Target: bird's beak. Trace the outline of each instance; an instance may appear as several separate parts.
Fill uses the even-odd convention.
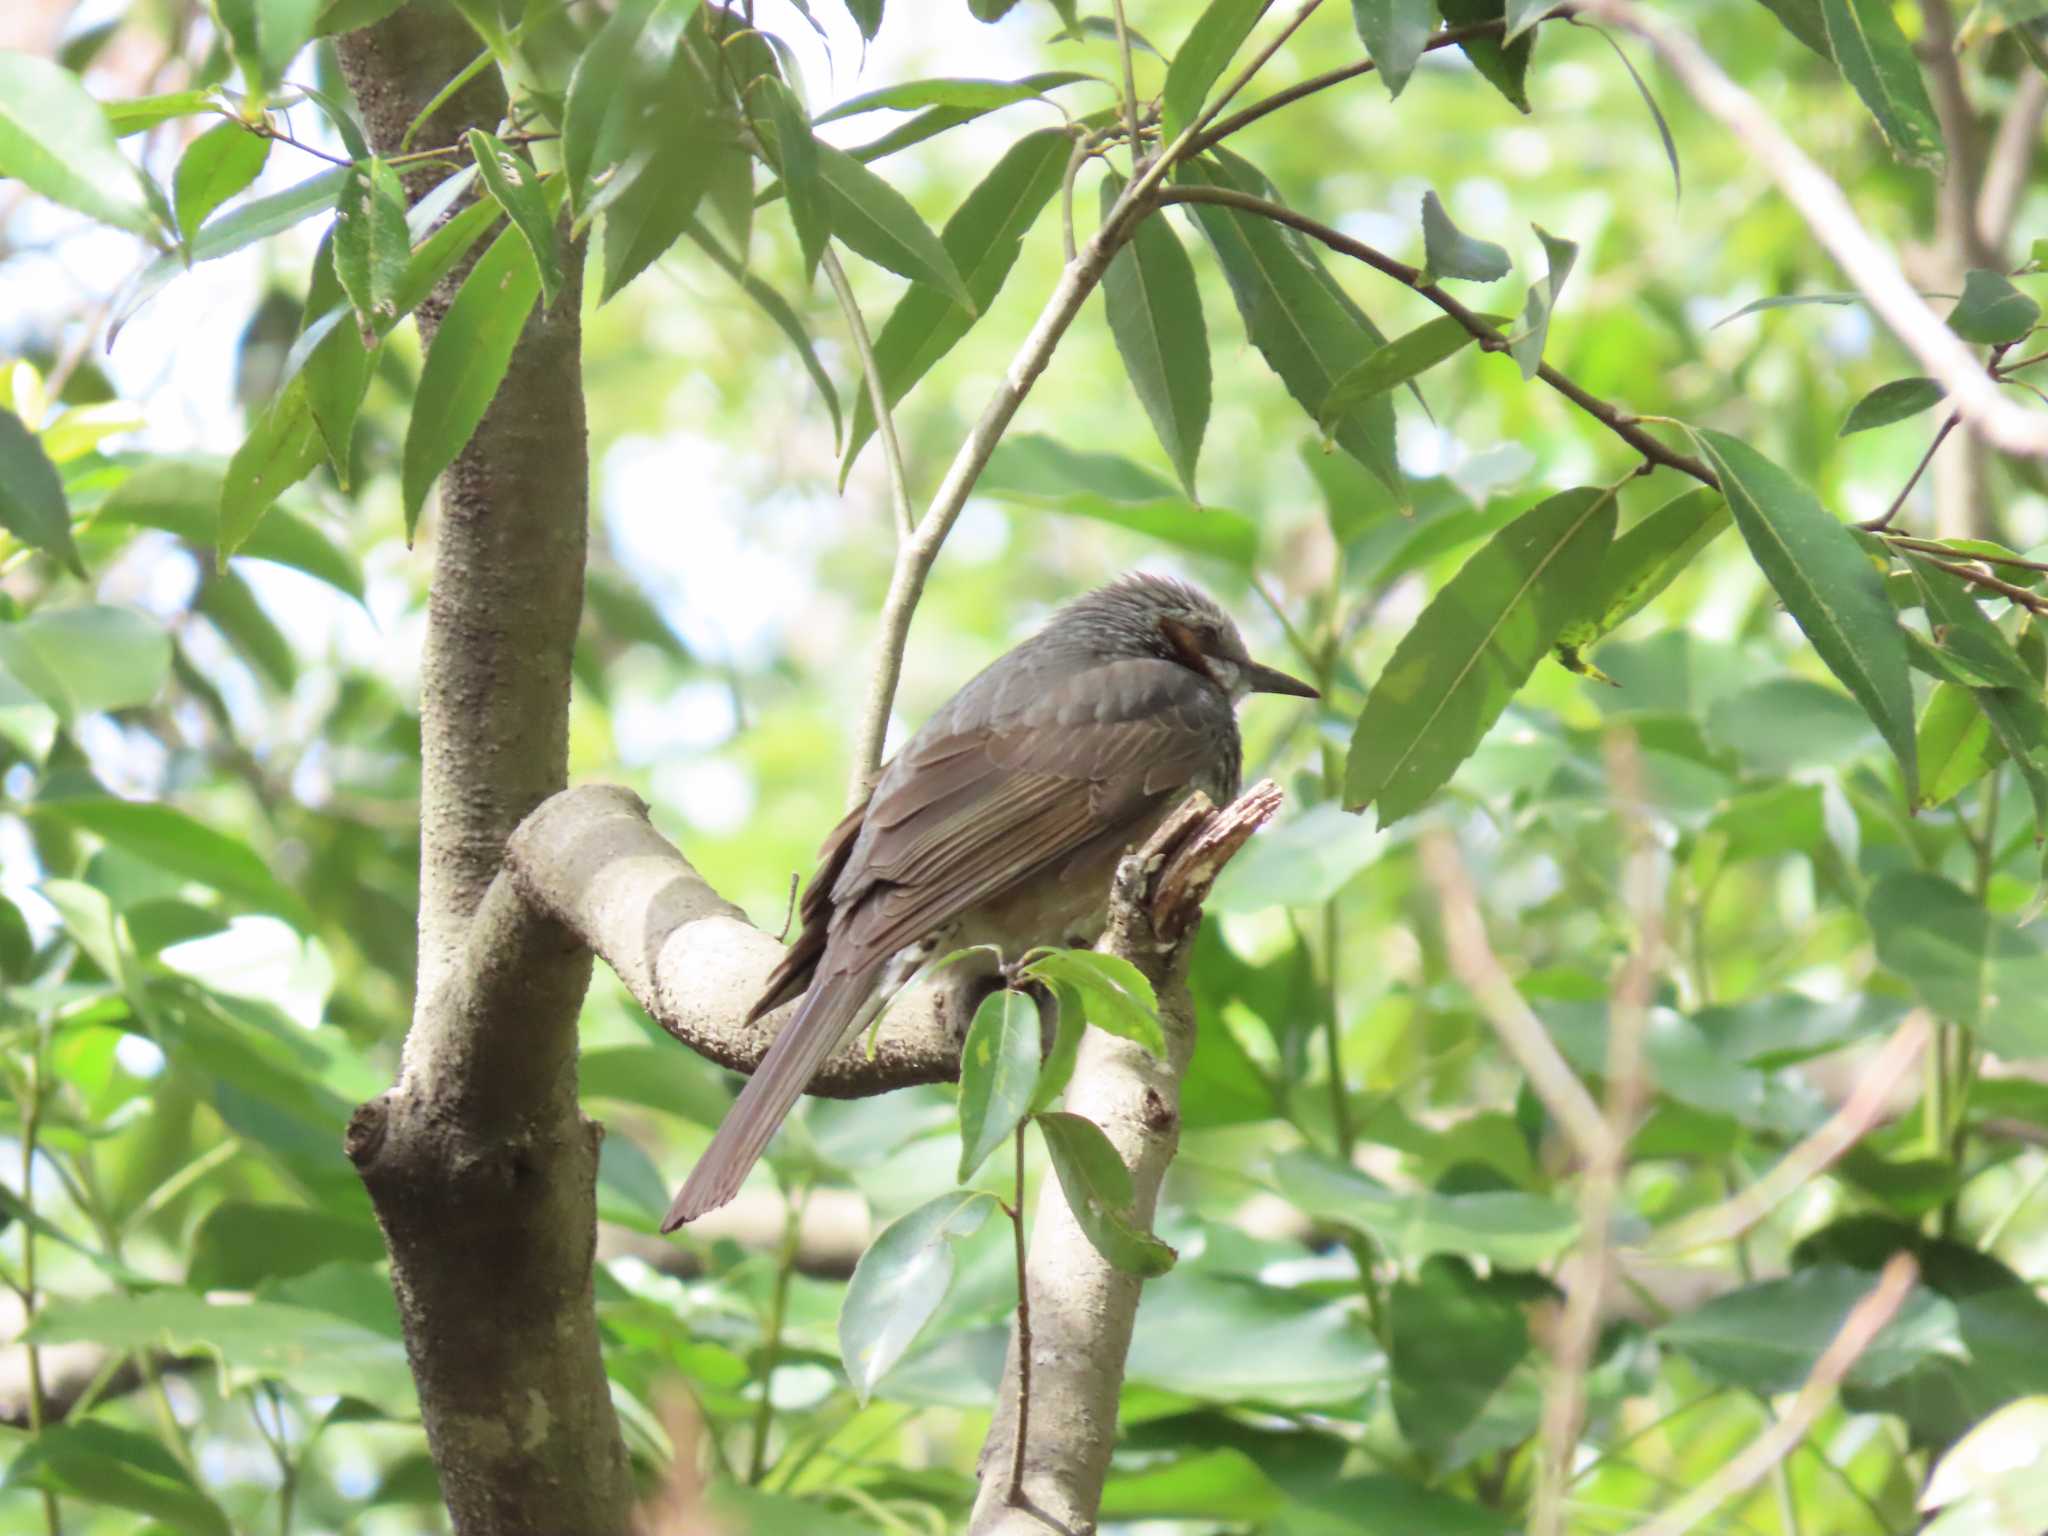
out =
[[[1319,691],[1312,686],[1272,667],[1252,661],[1246,664],[1245,673],[1251,692],[1288,695],[1312,699],[1320,698]]]

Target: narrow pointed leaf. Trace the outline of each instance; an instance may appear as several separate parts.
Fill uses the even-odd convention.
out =
[[[1909,377],[1891,381],[1874,389],[1857,401],[1845,419],[1838,435],[1844,437],[1907,419],[1927,409],[1944,397],[1945,389],[1934,379],[1922,377]]]
[[[1938,121],[1918,62],[1893,13],[1891,0],[1820,0],[1831,50],[1844,76],[1869,108],[1889,146],[1900,160],[1939,173],[1947,160]]]
[[[1210,91],[1272,0],[1211,0],[1178,49],[1167,72],[1162,95],[1162,141],[1170,145],[1199,114]]]
[[[379,159],[351,166],[338,196],[333,248],[334,271],[366,332],[394,321],[411,254],[404,190],[394,169]]]
[[[1633,62],[1617,40],[1597,26],[1593,29],[1603,37],[1625,69],[1652,119],[1674,179],[1674,199],[1682,197],[1682,170],[1675,141],[1668,124],[1654,96]],[[1544,8],[1544,0],[1535,0],[1538,8]],[[1511,13],[1516,0],[1510,0]]]
[[[1904,643],[1882,580],[1847,528],[1827,512],[1804,485],[1748,445],[1723,432],[1695,429],[1692,436],[1717,470],[1737,525],[1757,562],[1820,657],[1858,700],[1898,759],[1909,800],[1918,795],[1912,700]]]
[[[1918,554],[1905,556],[1923,598],[1926,615],[1940,645],[1961,655],[1976,672],[1992,680],[1995,686],[2037,691],[2041,683],[1997,625],[1987,616],[1961,580]]]
[[[224,120],[192,141],[181,156],[173,178],[173,203],[177,225],[186,240],[199,230],[206,218],[224,202],[247,189],[256,179],[267,160],[272,141],[253,133],[238,121]]]
[[[1584,617],[1567,624],[1557,640],[1561,650],[1577,651],[1598,641],[1635,615],[1693,563],[1700,551],[1730,525],[1731,515],[1722,496],[1710,487],[1698,487],[1675,498],[1612,542],[1604,559],[1597,598]]]
[[[1987,1047],[2017,1061],[2048,1055],[2048,1011],[2040,1002],[2048,993],[2048,952],[2039,939],[1989,911],[1951,881],[1921,871],[1893,871],[1873,886],[1866,909],[1880,964],[1905,980],[1937,1016],[1964,1026]]]
[[[298,376],[324,452],[339,484],[346,490],[352,484],[351,449],[356,419],[366,394],[376,355],[357,328],[339,323],[349,310],[333,264],[333,244],[337,232],[331,229],[316,255],[309,285],[302,332],[287,360],[287,375],[298,362]]]
[[[764,79],[756,84],[756,94],[767,98],[776,169],[781,178],[784,197],[797,235],[806,281],[814,274],[831,231],[830,215],[817,167],[817,143],[804,112],[791,91],[780,80]]]
[[[71,72],[44,58],[21,52],[0,51],[0,176],[18,180],[35,193],[104,222],[150,239],[158,231],[138,168],[122,155],[102,108]]]
[[[1149,981],[1134,965],[1120,957],[1090,950],[1060,949],[1040,957],[1029,966],[1026,973],[1070,989],[1081,998],[1089,1023],[1102,1030],[1136,1042],[1161,1059],[1167,1054],[1155,993]]]
[[[1503,41],[1511,43],[1555,9],[1557,0],[1506,0]]]
[[[1082,1231],[1103,1258],[1120,1271],[1145,1277],[1163,1275],[1178,1259],[1175,1250],[1145,1230],[1134,1210],[1135,1193],[1130,1171],[1100,1128],[1085,1117],[1063,1112],[1045,1112],[1036,1117],[1067,1203]]]
[[[737,282],[789,339],[805,369],[821,393],[833,423],[835,440],[842,432],[841,407],[834,384],[818,358],[811,339],[799,316],[778,291],[750,272],[718,243],[702,223],[694,220],[684,231],[727,275]]]
[[[1023,239],[1060,186],[1071,145],[1065,134],[1049,128],[1024,136],[1003,155],[946,224],[940,238],[975,301],[973,310],[961,306],[934,284],[913,284],[904,294],[873,341],[887,401],[894,406],[967,333],[995,299],[1021,251]],[[842,458],[842,478],[875,429],[874,412],[864,390],[854,400],[851,426]]]
[[[1541,365],[1550,321],[1562,289],[1576,261],[1578,248],[1575,243],[1552,236],[1539,226],[1532,226],[1544,247],[1548,262],[1548,271],[1543,279],[1531,285],[1525,304],[1522,320],[1522,334],[1512,342],[1509,349],[1527,381],[1535,379]]]
[[[1375,804],[1383,827],[1418,809],[1468,757],[1566,625],[1584,613],[1594,597],[1616,520],[1614,491],[1582,486],[1550,497],[1505,527],[1475,553],[1428,605],[1400,644],[1370,692],[1354,733],[1346,773],[1345,800],[1354,811]]]
[[[1434,189],[1424,193],[1422,215],[1425,249],[1425,280],[1452,278],[1482,282],[1497,281],[1511,269],[1511,259],[1502,246],[1466,235],[1452,223]]]
[[[1194,498],[1196,466],[1211,407],[1211,365],[1206,329],[1193,266],[1162,213],[1145,216],[1112,260],[1103,278],[1104,302],[1113,336],[1130,382],[1185,490]],[[1121,192],[1121,179],[1111,174],[1101,185],[1101,205],[1105,218]]]
[[[1215,506],[1195,506],[1159,476],[1118,455],[1076,452],[1042,435],[1012,433],[998,446],[979,482],[981,492],[1023,505],[1104,521],[1248,570],[1257,559],[1259,526],[1240,512]]]
[[[583,209],[585,216],[603,211],[603,277],[599,301],[604,304],[676,243],[712,184],[726,135],[733,131],[716,108],[709,85],[686,49],[678,49],[666,75],[659,102],[635,131],[635,151]]]
[[[234,1528],[221,1508],[193,1482],[191,1476],[157,1438],[93,1419],[46,1426],[34,1439],[25,1439],[4,1480],[7,1487],[23,1490],[38,1489],[92,1506],[129,1512],[141,1521],[164,1522],[151,1529],[172,1529],[193,1536],[230,1536]]]
[[[246,439],[231,458],[223,479],[218,526],[214,539],[217,561],[222,562],[242,548],[277,497],[312,471],[321,457],[322,443],[310,410],[304,379],[294,380],[257,416]]]
[[[1823,59],[1833,62],[1821,0],[1760,0],[1792,35]]]
[[[858,1397],[865,1403],[878,1382],[897,1364],[942,1303],[954,1271],[951,1240],[971,1235],[984,1221],[995,1199],[984,1191],[952,1190],[910,1211],[884,1228],[858,1262],[842,1303],[838,1331],[843,1366]]]
[[[637,72],[635,54],[642,34],[661,0],[622,0],[578,59],[565,96],[561,144],[564,173],[569,182],[569,204],[581,219],[597,178],[620,153],[621,131],[630,111],[631,77]]]
[[[482,182],[494,201],[502,208],[531,251],[539,273],[544,306],[551,307],[565,282],[556,229],[543,183],[531,163],[488,133],[472,128],[468,141]]]
[[[1999,272],[1975,268],[1966,274],[1963,294],[1948,316],[1948,324],[1958,337],[1968,342],[1991,345],[2013,342],[2026,335],[2040,318],[2040,306]]]
[[[1447,315],[1435,318],[1365,357],[1333,384],[1318,417],[1326,425],[1369,399],[1421,375],[1430,368],[1456,354],[1475,339],[1457,319]],[[1506,323],[1506,316],[1478,316],[1486,323],[1497,326]]]
[[[1518,110],[1526,114],[1532,110],[1526,90],[1526,78],[1536,38],[1534,33],[1526,33],[1508,44],[1496,36],[1474,36],[1459,45],[1477,71]],[[1438,7],[1448,27],[1458,27],[1505,17],[1504,0],[1438,0]]]
[[[964,1184],[994,1150],[1008,1140],[1031,1109],[1040,1062],[1040,1030],[1037,1006],[1027,994],[1006,988],[987,997],[977,1009],[962,1050],[960,1107],[962,1151],[957,1180]]]
[[[35,434],[10,410],[0,409],[0,527],[28,546],[51,556],[81,579],[86,574],[73,538],[68,505],[61,478]]]
[[[1398,97],[1412,75],[1436,22],[1432,0],[1351,0],[1355,30],[1392,96]]]
[[[1916,730],[1916,748],[1921,771],[1921,808],[1944,805],[1976,781],[2005,756],[1994,736],[1975,689],[1958,682],[1942,681],[1931,693]]]
[[[1062,70],[1036,73],[1016,81],[963,78],[938,78],[911,81],[869,92],[850,99],[815,117],[816,126],[879,109],[909,111],[932,107],[972,108],[979,114],[1038,97],[1053,87],[1098,78],[1080,71]]]
[[[159,528],[202,548],[211,544],[216,534],[224,467],[220,460],[154,456],[139,466],[107,496],[95,516],[98,523]],[[268,560],[295,568],[362,602],[365,595],[361,563],[312,523],[284,508],[273,507],[238,551],[241,557]]]
[[[833,234],[851,249],[871,261],[912,280],[934,283],[971,312],[978,308],[949,253],[905,198],[851,155],[822,142],[817,144],[818,171]]]

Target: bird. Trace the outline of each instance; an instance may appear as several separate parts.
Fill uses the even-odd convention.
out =
[[[1106,922],[1110,880],[1118,859],[1196,790],[1222,805],[1236,796],[1242,764],[1235,707],[1252,692],[1318,698],[1312,686],[1251,658],[1235,624],[1213,599],[1186,581],[1133,572],[1067,603],[1034,633],[963,685],[883,768],[867,797],[826,836],[799,909],[803,926],[748,1015],[750,1023],[801,997],[685,1182],[661,1225],[667,1233],[730,1200],[822,1063],[925,961],[951,950],[990,944],[1009,962],[1037,945],[1092,945]]]

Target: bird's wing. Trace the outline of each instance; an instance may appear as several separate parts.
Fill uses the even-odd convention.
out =
[[[847,958],[885,956],[1100,841],[1132,829],[1213,769],[1234,728],[1228,700],[1203,678],[1172,662],[1131,658],[1054,679],[1015,708],[976,725],[919,734],[877,787],[859,839],[834,889],[834,947],[846,946]]]

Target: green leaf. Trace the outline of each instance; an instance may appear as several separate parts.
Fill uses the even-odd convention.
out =
[[[1005,153],[946,223],[940,239],[967,284],[974,308],[961,307],[936,286],[914,283],[902,296],[873,342],[886,400],[893,406],[967,333],[995,299],[1021,251],[1023,239],[1061,184],[1072,142],[1059,130],[1047,129],[1024,136]],[[841,481],[876,428],[872,408],[864,390],[855,398],[852,425],[842,457]]]
[[[1526,77],[1536,38],[1531,32],[1504,45],[1502,38],[1484,34],[1459,44],[1477,71],[1517,109],[1527,115],[1532,110],[1526,91]],[[1504,0],[1438,0],[1438,7],[1448,27],[1458,27],[1506,17]]]
[[[124,1510],[161,1522],[188,1536],[231,1536],[232,1528],[225,1513],[192,1480],[180,1463],[154,1437],[94,1420],[49,1425],[26,1442],[7,1470],[3,1485],[17,1489],[38,1489],[93,1505]]]
[[[1434,13],[1431,0],[1351,0],[1355,28],[1361,41],[1392,95],[1397,98],[1409,80],[1434,27]]]
[[[1596,26],[1594,30],[1607,42],[1629,76],[1653,122],[1674,178],[1674,199],[1682,198],[1682,169],[1673,135],[1657,101],[1631,59],[1618,42],[1604,30]],[[1511,18],[1517,5],[1533,5],[1533,12],[1528,18],[1530,22],[1538,19],[1556,0],[1509,0]],[[1508,36],[1515,35],[1512,26]]]
[[[1146,1286],[1130,1344],[1129,1382],[1202,1402],[1228,1404],[1233,1413],[1248,1402],[1283,1408],[1358,1404],[1362,1392],[1374,1392],[1385,1377],[1386,1359],[1352,1296],[1334,1297],[1319,1285],[1291,1289],[1209,1267],[1226,1240],[1242,1234],[1212,1228],[1203,1256]],[[1390,1526],[1386,1536],[1444,1536],[1441,1526],[1424,1520],[1408,1527]],[[1289,1526],[1276,1527],[1292,1536],[1337,1536],[1350,1527]]]
[[[51,556],[83,580],[86,574],[72,535],[69,508],[60,476],[37,438],[14,412],[0,408],[0,527],[28,546]]]
[[[1204,908],[1216,912],[1264,911],[1276,906],[1315,906],[1333,898],[1378,855],[1383,840],[1376,828],[1328,800],[1291,819],[1263,830],[1226,866]]]
[[[1512,263],[1504,247],[1463,234],[1452,222],[1435,190],[1428,190],[1423,196],[1422,219],[1425,249],[1424,282],[1447,278],[1491,283],[1506,275]]]
[[[478,199],[447,220],[421,241],[413,253],[396,303],[399,315],[408,314],[417,308],[485,233],[496,226],[501,212],[493,199]],[[435,194],[429,194],[414,211],[427,207]],[[313,309],[310,295],[308,310]]]
[[[993,497],[1115,524],[1246,569],[1256,560],[1258,527],[1241,513],[1213,506],[1197,507],[1175,492],[1170,484],[1129,460],[1112,454],[1080,453],[1037,434],[1011,434],[997,447],[980,481],[979,491]]]
[[[1512,43],[1524,32],[1537,24],[1556,7],[1557,0],[1506,0],[1503,42]]]
[[[526,242],[536,264],[541,283],[543,307],[552,307],[564,283],[554,218],[544,186],[531,163],[488,133],[472,128],[467,139],[483,185]]]
[[[886,1226],[859,1260],[842,1302],[838,1328],[841,1357],[849,1380],[861,1402],[866,1403],[878,1382],[896,1365],[941,1305],[954,1273],[951,1239],[968,1236],[979,1229],[995,1199],[984,1191],[952,1190],[910,1211]]]
[[[820,183],[833,235],[858,254],[913,281],[933,283],[972,313],[979,309],[947,249],[901,194],[848,153],[820,141],[816,146]]]
[[[1521,369],[1525,381],[1536,377],[1540,367],[1550,321],[1563,286],[1575,262],[1578,248],[1575,243],[1553,237],[1539,226],[1532,226],[1544,247],[1548,261],[1548,271],[1543,279],[1531,285],[1525,302],[1522,333],[1511,342],[1509,351]]]
[[[396,171],[380,159],[351,166],[338,196],[332,250],[335,274],[366,332],[397,319],[396,305],[410,259],[410,241],[407,227],[405,194]]]
[[[1938,122],[1917,61],[1893,13],[1890,0],[1820,0],[1831,50],[1842,72],[1869,109],[1895,156],[1907,164],[1923,167],[1939,175],[1947,161]]]
[[[476,263],[450,305],[424,362],[403,452],[403,501],[408,541],[413,536],[429,488],[467,444],[496,393],[540,289],[539,275],[523,236],[514,228],[501,233]]]
[[[221,99],[212,88],[184,90],[129,99],[99,102],[109,126],[117,138],[124,138],[165,122],[214,112]]]
[[[173,179],[173,202],[178,227],[188,241],[200,228],[206,218],[224,202],[245,190],[256,180],[268,158],[271,141],[250,131],[244,123],[232,119],[222,121],[193,140],[180,158]]]
[[[320,441],[339,484],[348,490],[353,478],[352,445],[355,425],[378,354],[359,328],[342,323],[354,314],[334,269],[335,230],[331,228],[315,256],[299,335],[286,359],[284,382],[287,388],[295,378],[302,389]],[[411,290],[404,290],[397,303],[407,303]],[[396,325],[396,316],[385,325]]]
[[[604,211],[604,274],[599,303],[604,303],[675,244],[711,185],[720,162],[721,140],[733,131],[716,110],[710,88],[686,47],[678,47],[656,104],[634,130],[635,151],[583,211],[584,217]]]
[[[1921,807],[1944,805],[1987,773],[2004,756],[1973,688],[1945,680],[1934,688],[1923,711],[1916,732],[1916,748],[1921,768]]]
[[[1679,1316],[1656,1331],[1659,1342],[1690,1357],[1715,1379],[1761,1393],[1789,1392],[1802,1385],[1856,1303],[1870,1291],[1874,1280],[1870,1274],[1837,1263],[1804,1268],[1787,1277],[1745,1286]],[[1896,1316],[1854,1361],[1848,1380],[1864,1388],[1880,1387],[1939,1355],[1961,1353],[1955,1305],[1924,1287],[1915,1287]]]
[[[1200,113],[1209,92],[1272,0],[1210,0],[1178,49],[1167,71],[1162,94],[1161,136],[1163,144],[1172,144]]]
[[[1040,1032],[1037,1006],[1027,994],[1006,988],[985,998],[976,1012],[962,1050],[960,1111],[962,1148],[958,1179],[963,1185],[994,1150],[1005,1142],[1030,1112],[1040,1063]]]
[[[1025,100],[1036,99],[1053,87],[1099,78],[1083,72],[1064,70],[1036,73],[1016,81],[950,77],[908,81],[852,97],[813,119],[816,126],[879,109],[907,111],[936,106],[969,109],[979,115]]]
[[[312,416],[304,378],[293,380],[258,416],[245,440],[230,460],[223,481],[214,543],[218,560],[223,562],[248,540],[278,496],[309,474],[321,458],[322,441]]]
[[[128,607],[86,605],[60,608],[43,607],[15,623],[0,622],[0,667],[40,698],[66,723],[88,714],[143,705],[155,699],[170,669],[170,641],[157,622]]]
[[[2040,306],[1999,272],[1975,268],[1967,273],[1962,296],[1948,315],[1949,328],[1963,341],[1987,345],[2011,343],[2026,335],[2040,318]]]
[[[1079,995],[1071,986],[1055,986],[1054,993],[1057,1004],[1057,1029],[1053,1043],[1039,1066],[1029,1108],[1034,1115],[1051,1107],[1063,1094],[1071,1079],[1086,1023],[1086,1009]]]
[[[1761,0],[1762,4],[1772,11],[1787,30],[1820,57],[1832,63],[1833,59],[1822,9],[1822,0]]]
[[[71,73],[42,56],[0,50],[0,176],[18,180],[36,194],[148,239],[159,234],[139,170],[121,154],[102,108]]]
[[[1567,623],[1585,613],[1604,565],[1616,517],[1614,491],[1583,486],[1546,499],[1493,536],[1432,600],[1401,642],[1370,693],[1354,733],[1345,782],[1345,802],[1354,811],[1376,803],[1382,827],[1408,815],[1436,792],[1474,749]]]
[[[257,0],[257,35],[264,74],[269,81],[281,81],[293,60],[313,35],[326,0]]]
[[[1163,1060],[1167,1053],[1156,996],[1149,980],[1128,960],[1102,952],[1077,949],[1057,949],[1041,956],[1028,966],[1025,973],[1071,990],[1081,998],[1089,1023],[1106,1032],[1136,1042]]]
[[[1908,553],[1906,559],[1923,599],[1925,612],[1938,644],[1959,656],[1970,668],[1998,687],[2038,694],[2041,682],[1996,624],[1986,615],[1963,582],[1922,555]]]
[[[1354,410],[1361,403],[1407,382],[1460,351],[1476,339],[1457,319],[1445,314],[1427,322],[1368,355],[1334,382],[1319,413],[1319,420],[1325,424]],[[1491,325],[1504,324],[1506,317],[1488,315],[1476,317]]]
[[[1223,268],[1250,340],[1312,420],[1318,418],[1334,382],[1384,343],[1384,337],[1334,283],[1302,241],[1263,217],[1216,205],[1193,204],[1194,213]],[[1405,491],[1394,449],[1394,420],[1390,400],[1375,396],[1332,422],[1330,436],[1400,497]],[[1265,194],[1271,189],[1255,171],[1239,162],[1226,162],[1227,170],[1206,161],[1181,166],[1176,174],[1185,181]]]
[[[1923,377],[1906,377],[1881,385],[1858,400],[1846,417],[1838,435],[1842,437],[1884,426],[1912,417],[1929,408],[1945,396],[1946,391],[1936,380]]]
[[[1175,1250],[1145,1230],[1135,1214],[1135,1188],[1128,1168],[1100,1128],[1087,1118],[1064,1112],[1044,1112],[1035,1117],[1071,1212],[1090,1243],[1114,1269],[1146,1278],[1165,1274],[1178,1259]]]
[[[690,12],[696,9],[695,0],[622,0],[579,57],[569,83],[562,118],[562,155],[570,205],[580,218],[585,217],[596,177],[618,158],[626,124],[644,94],[645,76],[666,71],[667,55],[662,44],[672,46]],[[657,35],[643,51],[642,36],[659,10],[666,26],[653,29]]]
[[[830,214],[818,173],[817,142],[800,102],[782,81],[766,77],[756,82],[757,93],[767,96],[774,167],[780,177],[784,199],[797,235],[805,280],[812,278],[831,233]]]
[[[229,1199],[209,1210],[191,1237],[186,1286],[198,1292],[221,1290],[251,1291],[267,1281],[300,1275],[332,1262],[377,1263],[385,1252],[375,1225],[307,1207]]]
[[[224,469],[219,461],[165,456],[146,459],[108,495],[96,514],[96,523],[153,527],[165,530],[200,548],[210,547],[218,530],[218,513]],[[364,596],[363,576],[359,561],[311,522],[280,507],[267,515],[238,551],[241,557],[269,560],[302,571],[362,602]]]
[[[1312,1219],[1332,1221],[1368,1232],[1392,1255],[1414,1264],[1441,1252],[1482,1257],[1505,1269],[1534,1269],[1571,1247],[1579,1233],[1579,1218],[1568,1206],[1541,1196],[1515,1191],[1489,1191],[1461,1194],[1394,1191],[1359,1170],[1309,1151],[1294,1151],[1274,1160],[1274,1182],[1281,1195]]]
[[[1127,376],[1184,488],[1194,498],[1196,466],[1211,406],[1211,367],[1207,335],[1193,266],[1162,213],[1143,217],[1111,261],[1102,282],[1105,310]],[[1101,211],[1106,219],[1121,193],[1122,179],[1112,172],[1101,184]]]
[[[1479,1419],[1491,1398],[1530,1350],[1530,1338],[1521,1300],[1497,1282],[1482,1280],[1464,1258],[1439,1254],[1422,1261],[1413,1280],[1398,1280],[1386,1293],[1386,1307],[1393,1407],[1405,1441],[1423,1454],[1439,1461],[1449,1453],[1455,1440]]]
[[[167,805],[96,796],[75,796],[36,802],[32,813],[39,819],[59,821],[178,876],[207,886],[248,907],[282,916],[303,930],[311,920],[299,898],[279,882],[267,863],[246,844],[219,832]]]
[[[1903,640],[1881,578],[1846,527],[1829,514],[1804,485],[1742,441],[1720,432],[1695,428],[1692,435],[1718,472],[1736,522],[1758,564],[1820,656],[1862,706],[1898,759],[1909,801],[1918,795],[1912,700]]]
[[[864,42],[872,42],[879,31],[884,11],[884,0],[845,0],[846,8],[855,21]]]
[[[2038,938],[1995,915],[1951,881],[1920,871],[1894,871],[1880,879],[1870,892],[1865,915],[1872,929],[1880,963],[1904,979],[1936,1014],[1971,1031],[1986,1047],[2016,1061],[2048,1055],[2048,1012],[2040,1004],[2048,992],[2048,950]]]
[[[1694,562],[1699,553],[1727,527],[1731,519],[1725,500],[1712,487],[1699,487],[1679,495],[1612,542],[1603,563],[1598,599],[1586,618],[1567,624],[1559,637],[1559,646],[1576,650],[1596,642],[1634,616]]]
[[[684,231],[762,309],[790,341],[804,367],[820,391],[833,422],[835,440],[842,431],[841,407],[835,386],[817,356],[811,339],[799,316],[778,291],[746,269],[720,245],[699,220],[693,220]]]

